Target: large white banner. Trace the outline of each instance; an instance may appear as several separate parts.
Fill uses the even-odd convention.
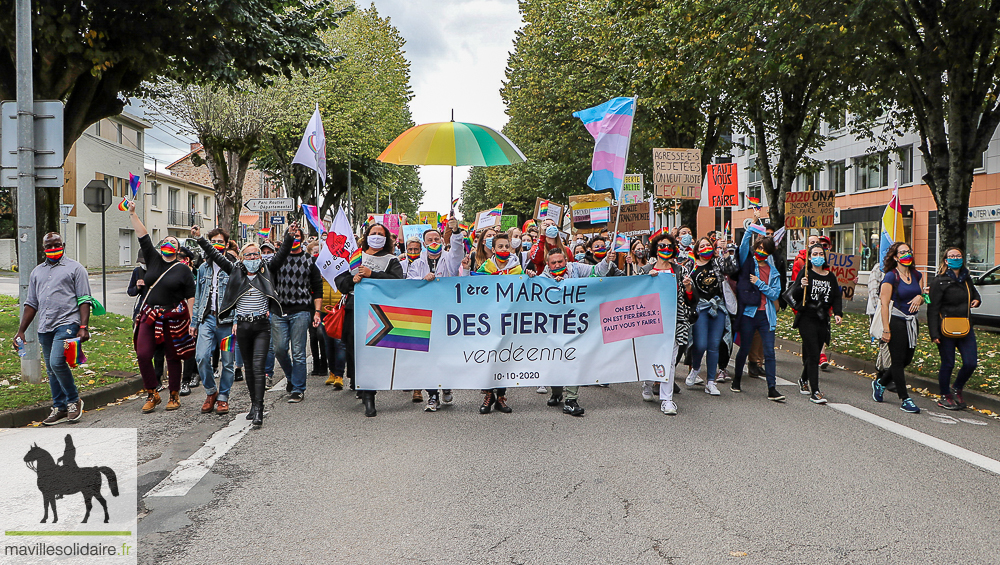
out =
[[[404,390],[438,388],[469,389],[524,386],[583,385],[646,380],[664,381],[675,338],[676,282],[672,275],[662,274],[657,277],[648,276],[569,279],[559,282],[551,279],[521,275],[440,278],[434,281],[392,280],[364,280],[355,287],[354,330],[358,388],[368,390]]]

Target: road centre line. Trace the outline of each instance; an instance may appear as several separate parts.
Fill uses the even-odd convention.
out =
[[[827,405],[833,409],[870,423],[896,434],[907,438],[931,448],[996,474],[1000,475],[1000,461],[984,456],[951,443],[900,424],[848,404],[836,403],[831,403]]]
[[[217,431],[206,441],[204,445],[187,459],[180,461],[172,472],[143,496],[147,497],[185,496],[208,472],[217,460],[230,450],[249,430],[252,422],[239,414],[229,425]]]

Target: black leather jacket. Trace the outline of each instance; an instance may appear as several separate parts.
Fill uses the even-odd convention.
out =
[[[276,309],[281,313],[281,308],[272,283],[273,274],[271,268],[272,264],[281,267],[291,250],[291,238],[287,237],[278,251],[268,258],[262,258],[261,267],[256,277],[252,280],[247,275],[246,269],[241,262],[234,263],[216,250],[207,239],[202,236],[197,240],[199,245],[205,253],[208,259],[219,265],[221,270],[228,274],[230,278],[220,306],[219,318],[225,318],[230,310],[234,309],[238,301],[249,289],[251,285],[268,298],[269,306],[272,311]]]

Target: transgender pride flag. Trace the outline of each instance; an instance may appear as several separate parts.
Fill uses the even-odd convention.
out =
[[[586,183],[594,190],[613,189],[617,198],[622,188],[630,140],[630,135],[636,103],[636,99],[632,97],[619,97],[608,101],[600,105],[573,113],[573,116],[580,118],[596,142],[592,162],[592,172]]]

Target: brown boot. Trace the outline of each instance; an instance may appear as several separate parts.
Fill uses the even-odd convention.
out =
[[[149,413],[153,412],[156,406],[161,403],[161,399],[158,393],[155,389],[144,389],[147,394],[147,398],[142,408],[142,413]]]
[[[218,395],[218,391],[207,396],[201,408],[201,413],[210,413],[212,412]]]
[[[165,410],[177,410],[180,406],[179,399],[179,395],[178,391],[170,391],[169,399],[166,405]]]
[[[511,413],[512,409],[506,404],[506,396],[497,396],[495,402],[494,409],[503,413]]]

